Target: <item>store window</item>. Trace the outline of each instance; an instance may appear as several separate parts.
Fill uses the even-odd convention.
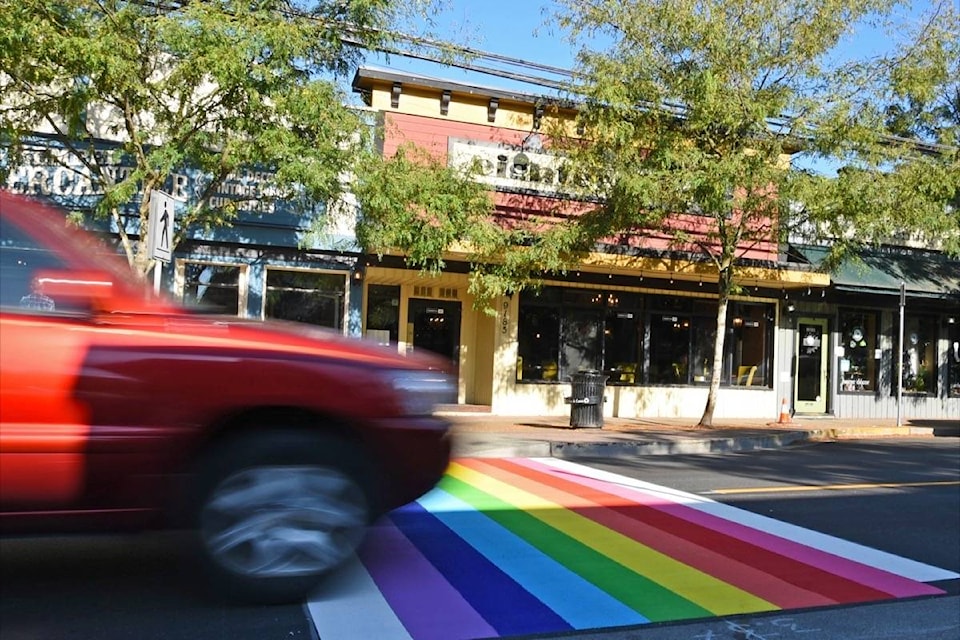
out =
[[[661,296],[650,296],[649,303],[653,310],[649,317],[649,361],[647,381],[653,384],[681,384],[704,385],[710,382],[716,334],[716,302],[689,298],[669,298]]]
[[[539,292],[523,292],[520,302],[517,380],[525,381],[565,381],[580,369],[599,369],[608,376],[607,385],[663,384],[705,385],[710,383],[716,332],[716,301],[666,296],[642,296],[636,293],[554,288],[547,287]],[[728,315],[728,336],[725,345],[723,384],[767,387],[771,384],[773,349],[773,305],[731,302]]]
[[[64,300],[55,301],[44,293],[36,277],[40,272],[47,269],[62,270],[65,266],[59,257],[11,223],[0,218],[0,280],[0,306],[29,313],[42,313],[64,309]]]
[[[948,354],[947,352],[949,396],[953,397],[960,397],[960,317],[952,317],[948,319],[947,331],[948,339]]]
[[[655,384],[686,384],[687,378],[691,332],[691,321],[689,317],[675,315],[668,313],[657,313],[650,316],[650,344],[648,376],[649,382]]]
[[[307,323],[339,330],[343,329],[344,306],[346,285],[346,275],[341,273],[301,271],[278,269],[268,269],[265,308],[265,317]]]
[[[521,293],[518,329],[518,350],[517,379],[523,381],[563,382],[576,372],[583,370],[602,370],[608,375],[607,385],[638,384],[640,380],[642,321],[639,295],[634,293],[546,287],[538,291],[526,291]]]
[[[839,375],[840,392],[874,392],[877,387],[878,322],[877,314],[850,310],[841,310],[840,314]]]
[[[381,345],[397,344],[399,340],[400,287],[395,285],[367,285],[367,306],[365,328],[366,337],[375,340]]]
[[[904,338],[902,350],[903,364],[901,380],[903,392],[929,395],[936,392],[937,369],[936,350],[936,323],[935,318],[926,316],[915,316],[907,315],[904,321],[903,334]]]
[[[759,303],[731,302],[728,307],[724,362],[725,366],[722,382],[735,386],[758,387],[770,387],[773,383],[772,377],[774,330],[774,305]]]
[[[604,371],[608,377],[607,384],[619,384],[630,385],[639,383],[641,379],[640,375],[641,349],[643,332],[642,315],[639,309],[638,297],[624,301],[622,295],[615,294],[617,305],[608,311],[604,322],[603,351],[605,358]],[[624,309],[619,307],[620,302],[629,302]]]
[[[241,266],[231,265],[185,262],[183,266],[184,283],[182,299],[185,304],[196,306],[206,312],[236,315],[241,313],[240,300],[240,288]]]

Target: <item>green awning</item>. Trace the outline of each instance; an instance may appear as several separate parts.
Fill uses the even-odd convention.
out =
[[[888,295],[899,295],[900,285],[904,283],[907,296],[937,299],[960,300],[960,260],[948,258],[945,254],[929,251],[898,248],[868,250],[861,253],[858,260],[849,260],[830,274],[832,286],[839,291]],[[827,255],[828,249],[824,247],[798,246],[795,250],[813,265],[819,266]]]

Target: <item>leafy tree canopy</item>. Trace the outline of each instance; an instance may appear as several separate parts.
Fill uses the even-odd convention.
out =
[[[415,255],[435,252],[453,237],[473,246],[476,264],[471,287],[483,297],[533,284],[545,272],[571,270],[588,251],[622,242],[639,251],[650,236],[670,237],[671,248],[705,258],[718,275],[719,297],[713,376],[701,424],[710,427],[720,381],[727,301],[740,290],[736,276],[747,252],[758,247],[777,248],[788,238],[817,241],[829,238],[836,261],[860,247],[908,234],[918,241],[953,252],[960,251],[957,95],[960,70],[958,13],[949,0],[933,3],[925,13],[891,0],[663,0],[648,3],[614,0],[558,0],[557,20],[577,50],[577,66],[569,97],[578,105],[577,130],[558,123],[547,142],[579,178],[566,186],[579,189],[582,202],[596,203],[571,213],[570,203],[557,202],[553,225],[534,215],[524,224],[492,230],[457,211],[447,218],[439,208],[429,224],[408,225],[410,210],[394,219],[406,221],[376,239]],[[890,29],[890,51],[853,60],[840,55],[844,44],[857,53],[856,29]],[[814,171],[790,159],[801,155],[829,171]]]
[[[47,154],[45,161],[80,172],[99,196],[92,205],[97,216],[113,220],[132,266],[144,274],[152,264],[145,252],[149,197],[154,189],[169,189],[172,174],[186,167],[204,176],[184,212],[179,212],[177,242],[186,229],[230,224],[244,198],[212,199],[227,179],[243,170],[265,171],[271,178],[246,196],[260,203],[282,199],[324,204],[343,192],[345,176],[363,171],[366,128],[335,83],[343,74],[352,73],[365,48],[384,47],[392,24],[428,7],[433,0],[403,3],[392,0],[238,1],[230,0],[169,2],[106,0],[0,0],[0,135],[5,147],[0,180],[18,166],[25,148],[39,132],[67,151]],[[129,229],[122,215],[131,202],[139,209],[139,225]],[[99,143],[105,139],[119,144],[106,150]]]

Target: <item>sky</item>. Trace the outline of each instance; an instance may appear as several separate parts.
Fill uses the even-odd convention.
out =
[[[555,28],[546,25],[543,10],[555,6],[548,0],[445,0],[447,9],[434,17],[436,37],[455,42],[476,49],[568,69],[574,66],[574,56],[569,44],[559,35]],[[392,70],[411,72],[454,80],[469,80],[485,85],[505,89],[517,89],[535,93],[546,92],[538,87],[484,74],[473,74],[460,70],[394,55],[388,60],[381,56],[369,56],[367,65],[389,66]],[[545,75],[539,72],[526,70],[529,75]]]
[[[472,48],[568,69],[574,67],[574,51],[558,30],[549,20],[549,15],[557,6],[550,0],[442,0],[447,8],[434,16],[433,32],[436,37],[463,44]],[[548,89],[483,74],[478,75],[439,65],[393,55],[389,60],[380,55],[369,55],[365,64],[388,67],[399,72],[412,72],[456,81],[470,80],[478,84],[505,89],[516,89],[533,93],[549,93]],[[888,35],[876,31],[859,28],[840,48],[839,55],[844,56],[882,53],[893,42]],[[916,15],[941,0],[916,0],[910,13]],[[541,72],[525,70],[527,74],[544,76]]]
[[[574,68],[574,50],[550,19],[557,6],[552,0],[441,0],[446,3],[446,10],[436,13],[430,28],[435,38],[451,41],[475,49],[567,69]],[[538,95],[556,95],[556,90],[485,74],[479,74],[406,57],[369,54],[365,65],[387,67],[396,72],[421,74],[452,81],[466,81],[477,85]],[[960,0],[915,0],[897,24],[899,28],[892,34],[862,25],[856,26],[838,48],[836,54],[840,59],[859,58],[883,54],[891,49],[897,35],[904,35],[908,24],[940,2],[960,2]],[[801,154],[794,157],[794,165],[833,175],[837,166]],[[558,80],[566,79],[539,71],[507,66],[507,70]],[[409,30],[420,36],[424,32],[414,26]],[[486,62],[480,63],[489,66],[494,63]]]

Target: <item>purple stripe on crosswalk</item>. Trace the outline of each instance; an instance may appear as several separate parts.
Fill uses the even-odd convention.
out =
[[[420,504],[411,503],[391,513],[389,517],[419,550],[502,636],[517,635],[573,629],[571,625],[503,571],[466,542]]]
[[[358,553],[360,559],[397,615],[412,637],[418,640],[463,640],[474,638],[495,637],[499,635],[443,576],[390,521],[380,521]]]

